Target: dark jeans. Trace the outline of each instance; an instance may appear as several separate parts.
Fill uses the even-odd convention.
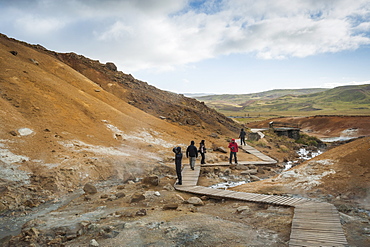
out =
[[[230,165],[232,162],[232,158],[234,155],[235,163],[235,164],[239,163],[237,161],[237,153],[235,152],[230,152],[230,156],[229,161]]]
[[[245,141],[245,137],[241,137],[240,140],[241,140],[241,144],[242,146],[244,142],[244,145],[246,145]]]
[[[200,153],[201,155],[201,164],[205,164],[205,153]]]
[[[176,164],[176,172],[178,180],[178,183],[182,183],[182,176],[181,171],[182,173],[182,164],[180,163],[181,164]]]

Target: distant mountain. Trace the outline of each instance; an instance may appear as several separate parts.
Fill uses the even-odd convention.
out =
[[[233,103],[243,103],[250,100],[269,100],[277,98],[288,95],[292,95],[296,96],[315,93],[322,92],[328,90],[324,88],[310,88],[306,89],[276,89],[257,93],[245,94],[230,94],[214,95],[200,96],[194,97],[200,100],[205,102],[212,101],[233,101]]]
[[[312,115],[325,114],[348,115],[360,114],[358,115],[370,114],[370,85],[343,86],[330,89],[317,88],[311,89],[292,89],[272,90],[264,92],[251,94],[229,95],[215,95],[196,98],[205,102],[208,106],[212,107],[225,114],[230,115],[236,115],[254,113],[262,114],[297,115]]]
[[[187,97],[193,98],[197,98],[207,96],[214,95],[216,94],[210,93],[183,93],[183,95],[185,95]]]

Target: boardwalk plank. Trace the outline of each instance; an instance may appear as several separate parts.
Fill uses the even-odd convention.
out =
[[[228,198],[254,202],[267,203],[277,205],[281,205],[294,207],[294,214],[292,222],[289,246],[344,246],[348,245],[347,241],[344,234],[337,209],[329,203],[315,202],[305,198],[297,198],[273,195],[266,195],[253,193],[239,192],[234,191],[209,188],[201,186],[197,186],[200,172],[200,165],[196,165],[195,170],[191,170],[189,166],[185,164],[182,174],[183,176],[183,185],[174,185],[177,190],[193,193],[224,198]],[[243,164],[275,164],[278,162],[270,157],[247,145],[240,148],[243,150],[261,159],[263,161],[253,161],[243,162]],[[216,164],[206,164],[203,166],[211,166],[230,165],[227,163],[220,163]]]

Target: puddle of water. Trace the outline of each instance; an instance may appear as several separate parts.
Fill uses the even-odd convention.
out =
[[[297,153],[298,154],[300,159],[307,160],[309,160],[323,153],[323,152],[319,150],[316,152],[308,151],[304,148],[301,148]]]
[[[248,183],[248,181],[238,181],[236,182],[229,181],[225,182],[219,183],[208,187],[211,187],[209,188],[221,189],[225,189],[225,190],[229,188],[235,187],[243,184]]]
[[[356,139],[358,137],[345,137],[341,136],[339,137],[323,138],[320,139],[321,141],[326,142],[332,142],[343,141],[347,141],[352,139]]]
[[[297,153],[299,156],[299,160],[293,161],[289,161],[284,164],[285,166],[284,171],[288,170],[294,166],[300,163],[299,161],[300,160],[309,160],[323,153],[323,151],[319,150],[316,152],[309,151],[304,148],[301,148]]]

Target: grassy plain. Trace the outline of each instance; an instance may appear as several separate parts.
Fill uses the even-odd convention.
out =
[[[234,118],[240,122],[245,123],[263,120],[271,118],[282,117],[307,116],[324,115],[370,115],[370,84],[364,85],[346,86],[329,89],[310,89],[288,90],[274,90],[253,94],[229,95],[215,95],[199,97],[198,100],[203,101],[210,107],[215,109],[225,115]]]

